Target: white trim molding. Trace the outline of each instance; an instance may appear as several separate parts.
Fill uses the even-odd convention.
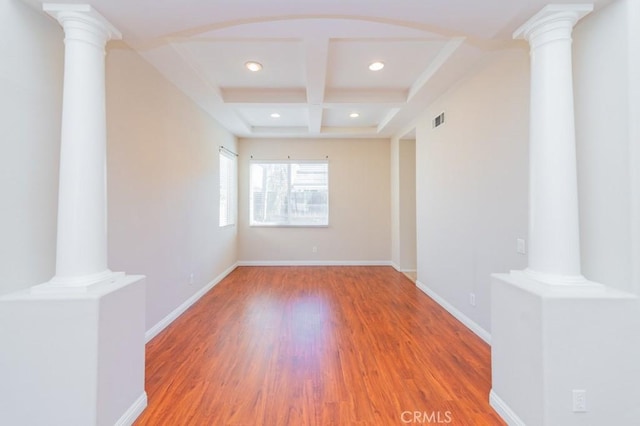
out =
[[[448,302],[424,284],[419,281],[416,281],[416,286],[435,301],[475,334],[488,344],[491,345],[491,334],[485,330],[478,324]]]
[[[398,264],[392,261],[390,266],[392,266],[397,271],[403,273],[417,273],[417,269],[413,268],[413,269],[406,269],[401,268]]]
[[[236,266],[393,266],[392,261],[345,261],[331,260],[323,261],[301,260],[275,261],[260,260],[256,261],[239,261]]]
[[[492,389],[490,392],[490,397],[489,399],[490,405],[509,426],[526,426],[525,424],[507,404]]]
[[[147,406],[147,396],[146,392],[143,392],[115,424],[115,426],[131,426],[139,416],[140,416]]]
[[[190,307],[202,297],[210,290],[238,267],[239,263],[235,263],[227,269],[179,306],[157,323],[153,327],[146,331],[145,335],[146,343],[147,343],[155,337]]]

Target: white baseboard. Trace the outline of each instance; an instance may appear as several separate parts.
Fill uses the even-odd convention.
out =
[[[403,273],[415,273],[418,271],[415,269],[410,269],[402,268],[396,263],[392,261],[391,260],[390,265],[397,271]]]
[[[491,335],[474,321],[468,317],[428,287],[419,281],[416,281],[416,286],[434,300],[441,306],[473,332],[488,344],[491,345]]]
[[[127,410],[115,424],[115,426],[131,426],[144,410],[147,406],[147,395],[144,391],[136,400]]]
[[[268,261],[239,261],[237,265],[240,266],[393,266],[391,261],[341,261],[337,260],[319,261],[308,260],[274,261]]]
[[[526,426],[525,424],[501,398],[492,389],[490,392],[490,397],[489,401],[491,406],[499,415],[509,426]]]
[[[156,324],[150,329],[146,331],[145,336],[146,342],[148,342],[156,336],[203,296],[217,284],[239,266],[239,263],[235,263],[230,267],[188,299],[165,317]]]

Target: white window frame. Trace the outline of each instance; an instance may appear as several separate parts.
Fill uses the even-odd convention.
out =
[[[329,226],[330,220],[330,181],[329,160],[291,160],[251,160],[249,163],[249,186],[248,190],[249,196],[249,227],[280,227],[309,228],[325,228]],[[297,164],[324,164],[327,168],[327,196],[326,207],[327,211],[326,216],[326,223],[319,224],[315,223],[307,223],[303,224],[291,222],[291,202],[288,203],[287,222],[255,222],[253,217],[254,205],[252,182],[252,174],[253,166],[257,164],[285,164],[289,167],[287,175],[287,196],[290,201],[291,197],[291,179],[292,175],[291,170],[291,166]]]
[[[237,155],[224,148],[219,148],[219,180],[219,227],[235,226],[237,221]],[[228,165],[227,176],[222,176],[226,166],[224,164],[226,161]],[[224,187],[226,182],[226,188]]]

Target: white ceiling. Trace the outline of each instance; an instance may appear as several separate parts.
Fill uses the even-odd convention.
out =
[[[484,58],[510,48],[522,48],[522,43],[511,40],[512,32],[550,1],[544,0],[85,0],[66,3],[89,3],[123,33],[123,38],[166,77],[233,133],[241,137],[388,137],[410,134],[416,115]],[[249,60],[261,62],[263,71],[252,73],[243,66]],[[376,60],[383,61],[386,67],[378,72],[368,71],[368,64]],[[611,0],[595,0],[596,8]],[[40,7],[41,0],[24,0]],[[562,3],[580,3],[584,1],[562,0]],[[351,112],[360,113],[358,118],[349,118]],[[280,118],[271,118],[273,112],[280,113]]]

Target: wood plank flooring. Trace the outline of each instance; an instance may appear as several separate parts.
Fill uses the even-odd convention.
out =
[[[421,291],[402,274],[389,267],[239,267],[147,345],[146,389],[150,403],[135,425],[373,425],[377,426],[411,424],[504,425],[488,404],[490,385],[490,348]]]

